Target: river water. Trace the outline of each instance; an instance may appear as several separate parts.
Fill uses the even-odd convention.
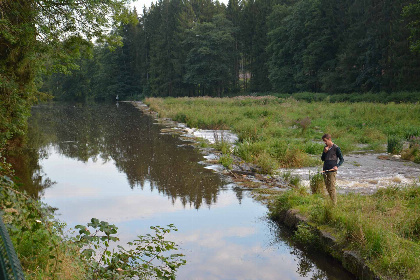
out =
[[[40,105],[33,108],[29,126],[29,146],[20,156],[13,159],[17,174],[29,193],[51,206],[57,208],[58,219],[67,223],[69,227],[88,223],[92,217],[117,225],[120,239],[123,244],[149,232],[149,226],[174,224],[179,230],[171,234],[169,239],[176,242],[186,256],[187,264],[178,270],[177,279],[338,279],[354,279],[335,261],[316,252],[306,252],[294,245],[287,230],[267,219],[267,207],[251,198],[249,191],[241,189],[199,163],[204,158],[198,151],[187,145],[177,136],[161,133],[162,127],[128,103],[117,104],[85,105],[56,104]]]

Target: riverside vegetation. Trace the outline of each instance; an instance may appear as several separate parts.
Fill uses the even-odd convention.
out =
[[[335,141],[345,153],[361,149],[385,152],[387,148],[390,153],[402,153],[405,158],[418,162],[419,148],[420,120],[412,117],[420,115],[420,104],[339,103],[298,101],[294,99],[281,99],[272,97],[204,98],[149,98],[144,101],[162,117],[168,117],[192,127],[207,129],[230,129],[239,135],[239,140],[232,152],[244,160],[262,166],[261,170],[273,173],[277,167],[295,167],[320,164],[319,158],[323,145],[319,140],[325,131],[334,135]],[[324,198],[322,178],[317,174],[310,178],[312,195],[298,183],[288,191],[270,199],[270,216],[275,220],[282,210],[295,209],[308,218],[310,227],[300,225],[295,233],[296,240],[316,249],[317,239],[315,228],[326,230],[335,237],[341,249],[356,250],[375,273],[386,279],[420,279],[420,186],[402,187],[395,186],[380,190],[373,195],[348,194],[338,198],[338,206],[334,207]],[[227,158],[230,150],[219,143],[217,148],[223,148],[221,161],[228,169],[231,163]],[[403,151],[403,141],[409,142],[409,147]]]
[[[321,229],[333,235],[342,249],[357,251],[373,271],[384,279],[420,279],[420,186],[412,186],[404,188],[392,187],[378,190],[374,195],[348,194],[344,196],[338,196],[337,206],[333,206],[319,194],[309,194],[304,188],[296,188],[276,198],[270,206],[270,215],[275,221],[282,210],[295,209],[308,218],[309,226],[300,225],[295,233],[296,240],[313,249],[320,243],[314,229]]]
[[[205,97],[197,98],[145,98],[145,103],[162,117],[185,123],[190,127],[206,129],[230,129],[238,135],[239,139],[233,153],[246,161],[259,165],[267,173],[271,173],[279,167],[298,167],[316,165],[320,163],[319,157],[323,144],[320,139],[323,133],[330,133],[344,153],[362,149],[366,150],[385,151],[385,146],[389,139],[397,139],[388,142],[398,144],[405,140],[410,142],[411,150],[403,152],[407,159],[419,160],[418,138],[420,134],[420,119],[412,117],[420,115],[420,107],[419,103],[409,104],[399,104],[391,103],[385,104],[360,102],[356,103],[345,103],[313,102],[299,101],[292,98],[287,99],[270,96],[256,97],[214,98]]]

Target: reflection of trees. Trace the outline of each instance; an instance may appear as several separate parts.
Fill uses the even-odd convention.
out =
[[[39,146],[45,148],[52,144],[59,153],[85,162],[89,159],[107,161],[111,159],[115,161],[117,168],[126,174],[131,187],[143,187],[147,184],[175,200],[179,198],[184,205],[190,204],[197,208],[201,206],[203,202],[209,205],[215,202],[221,182],[219,176],[210,171],[205,169],[197,162],[201,160],[201,156],[186,147],[177,147],[184,142],[173,136],[160,134],[160,126],[154,125],[150,117],[142,115],[134,106],[127,104],[122,104],[118,107],[112,104],[104,105],[80,106],[56,105],[33,107],[33,115],[30,121],[30,126],[34,125],[39,131],[30,137],[37,137],[37,135],[46,135],[47,142]]]
[[[48,157],[46,147],[51,140],[47,138],[55,135],[48,134],[39,134],[39,120],[33,119],[28,129],[28,133],[23,142],[26,144],[22,147],[17,147],[12,150],[8,151],[7,161],[12,164],[16,176],[15,181],[17,183],[34,198],[38,198],[43,195],[43,190],[51,186],[55,183],[43,173],[41,166],[39,164],[39,160]]]
[[[351,280],[355,278],[342,267],[340,263],[331,257],[328,256],[324,253],[315,248],[301,248],[293,239],[293,233],[290,229],[271,221],[269,221],[269,227],[271,232],[270,236],[276,238],[272,241],[272,245],[278,243],[286,243],[291,250],[291,254],[297,258],[298,264],[297,271],[300,276],[307,278],[310,276],[310,280],[325,280],[330,279]]]

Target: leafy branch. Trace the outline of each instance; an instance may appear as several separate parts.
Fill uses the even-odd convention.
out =
[[[93,279],[138,279],[137,277],[144,279],[175,279],[175,273],[179,267],[186,264],[183,254],[171,254],[170,251],[178,250],[178,246],[174,242],[165,240],[165,236],[172,231],[178,231],[172,223],[166,227],[154,226],[150,227],[155,233],[138,236],[138,239],[127,243],[128,249],[120,245],[112,246],[111,242],[115,243],[120,240],[116,236],[118,227],[107,222],[92,218],[90,223],[86,226],[82,225],[78,225],[74,228],[79,229],[79,235],[76,237],[78,245],[83,249],[81,254],[88,265],[89,273]]]

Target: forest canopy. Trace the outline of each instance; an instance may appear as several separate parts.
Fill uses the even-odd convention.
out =
[[[361,0],[230,0],[226,6],[217,1],[205,0],[160,0],[141,11],[131,11],[131,16],[138,19],[136,24],[122,24],[114,32],[115,36],[121,36],[124,45],[111,52],[106,44],[99,44],[94,47],[93,59],[80,59],[78,63],[79,69],[72,71],[73,76],[56,75],[47,80],[44,88],[62,100],[111,100],[118,96],[126,99],[142,96],[219,96],[233,93],[270,92],[282,93],[307,92],[341,93],[418,91],[420,87],[420,53],[418,49],[419,27],[418,23],[420,2],[416,0],[379,1]]]

